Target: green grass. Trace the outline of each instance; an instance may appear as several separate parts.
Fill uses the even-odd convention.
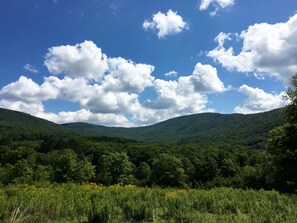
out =
[[[17,186],[6,186],[0,190],[0,222],[21,222],[26,223],[59,222],[94,222],[98,223],[103,222],[153,222],[157,223],[178,222],[200,222],[211,223],[220,222],[257,223],[275,223],[296,222],[297,216],[297,199],[296,195],[284,195],[274,191],[261,191],[220,188],[209,190],[196,190],[192,189],[188,190],[175,189],[141,188],[130,186],[123,187],[119,186],[115,186],[105,187],[94,184],[78,185],[74,184],[65,184],[61,185],[50,185],[42,187],[21,185]]]

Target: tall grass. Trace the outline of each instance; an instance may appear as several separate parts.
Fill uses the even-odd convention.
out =
[[[245,190],[225,188],[220,188],[208,190],[197,190],[193,189],[187,190],[176,189],[142,188],[131,186],[122,187],[117,185],[115,186],[105,187],[94,184],[79,185],[73,184],[63,184],[61,185],[34,186],[20,185],[13,185],[0,189],[0,222],[37,223],[58,223],[83,222],[96,223],[131,222],[153,222],[158,223],[177,222],[181,222],[185,223],[189,222],[213,223],[217,222],[260,223],[282,223],[297,222],[297,196],[280,194],[275,191],[263,191]]]

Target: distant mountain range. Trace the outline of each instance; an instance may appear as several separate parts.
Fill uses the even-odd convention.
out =
[[[116,127],[108,127],[85,123],[70,123],[61,125],[23,113],[0,108],[0,139],[9,137],[13,139],[24,138],[39,138],[45,135],[68,135],[83,134],[101,136],[118,137],[143,141],[153,143],[176,144],[223,145],[234,145],[253,148],[258,148],[264,146],[267,140],[268,132],[275,127],[280,125],[284,122],[282,114],[283,109],[278,109],[267,112],[246,115],[240,114],[228,114],[206,113],[184,116],[172,119],[149,126],[128,128]]]
[[[258,148],[263,147],[266,143],[269,131],[275,127],[281,125],[284,121],[282,114],[282,108],[262,113],[243,115],[245,114],[228,114],[206,113],[184,116],[172,119],[149,126],[143,127],[126,128],[118,127],[108,127],[84,123],[72,123],[64,124],[63,126],[80,133],[102,136],[120,137],[125,138],[138,140],[153,143],[180,144],[218,145],[225,145],[240,146],[254,148]]]

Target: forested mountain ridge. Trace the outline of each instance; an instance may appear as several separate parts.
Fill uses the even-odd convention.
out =
[[[220,144],[239,145],[247,147],[251,147],[258,148],[265,145],[269,131],[274,128],[282,124],[284,121],[282,114],[282,108],[262,113],[243,115],[245,114],[229,114],[205,113],[178,117],[149,126],[143,127],[124,128],[118,127],[108,127],[84,123],[72,123],[64,124],[64,126],[81,133],[104,136],[108,136],[128,138],[147,142],[160,143],[185,144],[191,143],[205,145],[213,144],[214,145]]]
[[[26,138],[29,139],[35,139],[40,138],[47,135],[63,135],[78,134],[67,128],[62,126],[46,120],[32,116],[28,114],[21,112],[14,111],[6,109],[0,108],[0,140],[8,137],[15,140]]]

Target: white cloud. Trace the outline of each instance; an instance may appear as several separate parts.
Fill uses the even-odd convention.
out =
[[[208,56],[219,62],[227,69],[234,69],[240,72],[248,72],[261,74],[259,76],[267,75],[275,77],[288,83],[292,75],[296,72],[297,68],[297,14],[293,15],[287,22],[274,24],[260,23],[262,24],[255,24],[251,26],[246,30],[242,31],[237,37],[243,41],[243,45],[239,54],[235,54],[233,47],[225,48],[224,45],[225,40],[230,40],[230,34],[220,33],[215,40],[218,42],[218,46],[214,49],[208,52]]]
[[[146,30],[151,29],[155,30],[156,28],[158,31],[157,36],[160,38],[164,38],[165,36],[170,35],[176,34],[181,32],[185,29],[189,29],[187,24],[180,15],[176,14],[178,13],[171,10],[167,10],[169,11],[165,14],[161,12],[156,13],[152,16],[152,20],[145,20],[143,24],[143,28]]]
[[[31,102],[33,103],[21,101],[20,100],[16,101],[11,100],[7,99],[0,99],[0,107],[17,111],[19,111],[34,115],[36,116],[38,113],[42,113],[44,112],[44,108],[41,102]]]
[[[86,122],[110,126],[134,126],[124,115],[110,114],[95,114],[86,109],[82,109],[77,111],[65,112],[65,111],[57,113],[57,114],[49,112],[45,112],[44,106],[40,103],[29,103],[21,101],[13,101],[5,99],[0,99],[0,107],[6,108],[12,110],[24,112],[35,116],[41,118],[57,123],[81,122]]]
[[[5,86],[0,90],[0,94],[3,98],[15,101],[19,100],[28,103],[39,102],[50,99],[55,99],[59,93],[56,88],[46,82],[45,82],[41,85],[39,85],[32,80],[24,76],[21,76],[18,81],[9,84]]]
[[[82,107],[86,108],[95,113],[122,113],[128,112],[133,105],[138,102],[138,95],[136,94],[130,94],[126,92],[105,92],[98,88],[98,92],[97,92],[96,96],[91,96],[83,102],[81,102]],[[96,94],[96,89],[95,92]]]
[[[141,92],[147,87],[152,86],[152,81],[153,83],[154,77],[150,75],[154,70],[154,66],[145,64],[136,64],[130,60],[127,60],[123,58],[109,58],[108,61],[110,67],[109,72],[104,78],[103,87],[104,85],[105,90],[118,91],[130,91]]]
[[[130,91],[141,92],[147,87],[152,85],[154,78],[151,74],[154,70],[154,66],[145,64],[138,64],[120,57],[118,58],[109,58],[91,41],[85,41],[85,42],[71,46],[58,46],[50,48],[47,54],[45,63],[50,73],[58,75],[57,74],[65,73],[67,77],[78,78],[86,78],[93,81],[103,83],[105,90],[118,91]]]
[[[178,73],[179,72],[174,71],[170,71],[166,73],[165,72],[164,76],[169,77],[177,77]]]
[[[233,6],[235,4],[235,0],[201,0],[199,7],[199,10],[207,10],[211,5],[215,8],[214,11],[210,12],[211,17],[212,16],[216,15],[219,10],[224,9],[228,7]]]
[[[208,97],[207,99],[206,93],[219,92],[226,90],[224,85],[218,77],[216,69],[209,65],[204,65],[200,63],[197,63],[192,75],[179,77],[176,81],[169,80],[169,81],[158,79],[154,80],[154,88],[157,95],[157,100],[148,100],[144,103],[144,107],[148,109],[148,112],[142,111],[141,115],[137,115],[137,119],[150,123],[182,115],[205,112],[206,111],[214,111],[211,109],[207,109]]]
[[[150,124],[177,116],[213,110],[206,108],[208,102],[207,93],[225,91],[224,85],[218,76],[217,71],[213,66],[197,63],[192,74],[188,76],[181,76],[176,81],[156,80],[152,74],[155,66],[138,63],[120,57],[116,58],[108,58],[93,42],[84,42],[73,46],[57,46],[51,49],[46,58],[46,63],[50,72],[57,75],[63,72],[63,76],[46,76],[43,83],[38,84],[28,77],[22,76],[16,81],[3,87],[0,91],[0,106],[10,109],[21,111],[59,123],[80,121],[115,126],[126,126]],[[46,112],[43,102],[50,99],[58,99],[77,103],[81,108],[76,111],[63,111],[58,113]],[[141,102],[141,94],[148,88],[154,88],[157,98]],[[82,65],[82,61],[86,61],[89,66]],[[102,70],[101,63],[107,64]],[[174,75],[177,73],[171,70],[170,75]]]
[[[94,114],[88,110],[84,109],[82,109],[77,111],[71,112],[59,112],[58,114],[48,113],[44,113],[39,115],[39,117],[54,121],[54,122],[59,123],[81,122],[95,123],[96,124],[111,126],[132,126],[132,124],[128,121],[126,117],[122,115],[112,114]]]
[[[63,73],[70,77],[82,77],[97,80],[101,78],[108,69],[107,56],[102,53],[101,49],[96,46],[92,41],[84,41],[83,43],[77,44],[73,46],[68,45],[62,46],[58,46],[50,48],[46,56],[45,64],[48,69],[50,73],[57,75]]]
[[[222,81],[219,79],[216,68],[215,68],[210,65],[204,65],[200,63],[197,63],[195,67],[194,71],[191,77],[191,81],[194,87],[197,92],[222,92],[226,90]]]
[[[26,63],[23,67],[24,69],[33,73],[38,73],[39,71],[36,67],[27,63],[27,65]]]
[[[78,102],[82,108],[86,109],[94,113],[123,113],[128,112],[131,107],[134,104],[138,102],[138,94],[123,91],[119,91],[112,89],[105,89],[106,84],[104,81],[100,84],[96,83],[90,83],[86,80],[82,78],[74,78],[64,77],[64,79],[60,79],[56,77],[51,76],[45,79],[45,83],[47,83],[57,89],[59,89],[59,93],[58,98],[74,102]]]
[[[248,98],[242,102],[239,106],[235,107],[234,112],[237,113],[242,113],[247,114],[261,112],[267,111],[278,108],[282,107],[288,104],[288,103],[289,102],[284,100],[285,92],[282,92],[278,94],[271,94],[266,92],[261,89],[257,88],[253,88],[246,85],[242,85],[238,90],[239,92],[244,94],[248,96]]]

